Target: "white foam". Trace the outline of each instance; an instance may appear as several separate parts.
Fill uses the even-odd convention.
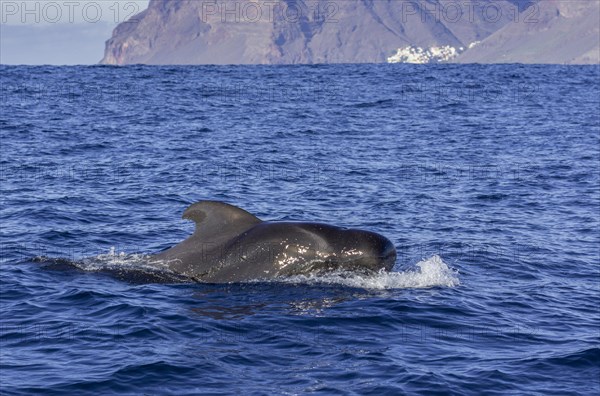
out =
[[[95,271],[104,269],[122,267],[123,269],[132,268],[132,267],[137,269],[146,267],[151,268],[148,264],[149,255],[139,254],[128,254],[124,252],[117,253],[115,247],[111,247],[110,251],[105,254],[99,254],[95,256],[83,259],[81,262],[78,262],[80,268],[87,271]]]
[[[460,284],[457,271],[450,268],[437,254],[427,259],[418,262],[415,269],[401,272],[388,272],[382,271],[372,275],[362,275],[354,273],[333,273],[322,275],[299,275],[282,280],[285,282],[296,283],[314,283],[337,284],[352,287],[368,289],[392,289],[415,288],[446,287],[454,287]]]

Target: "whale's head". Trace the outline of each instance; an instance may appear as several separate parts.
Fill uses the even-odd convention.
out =
[[[270,240],[282,241],[276,243],[275,262],[282,263],[276,266],[281,269],[280,274],[291,275],[300,274],[328,272],[340,270],[354,272],[377,272],[381,270],[389,271],[394,267],[397,255],[395,246],[389,239],[377,233],[358,229],[341,228],[324,224],[312,223],[272,223],[261,226],[269,228],[271,236]]]
[[[374,232],[354,229],[347,229],[342,231],[339,238],[335,242],[338,248],[336,254],[336,260],[342,269],[353,270],[359,270],[378,271],[382,269],[389,271],[395,265],[397,254],[395,246],[390,240],[383,236]]]
[[[238,273],[242,268],[261,273],[269,273],[273,272],[274,276],[290,276],[344,271],[366,273],[377,272],[381,270],[391,271],[396,261],[396,248],[390,240],[377,233],[363,230],[344,228],[318,223],[280,222],[263,222],[242,235],[238,240],[242,245],[242,257],[230,255],[229,262],[243,262],[243,265],[236,266]]]

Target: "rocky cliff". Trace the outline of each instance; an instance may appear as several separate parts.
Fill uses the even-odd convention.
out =
[[[461,63],[540,63],[563,64],[600,64],[600,0],[543,0],[521,14],[518,20],[503,27],[454,60]]]
[[[118,26],[106,44],[105,55],[101,63],[114,65],[137,64],[261,64],[385,62],[400,49],[411,46],[426,49],[436,47],[455,48],[458,54],[466,51],[457,59],[464,61],[494,62],[493,54],[508,38],[510,43],[519,42],[519,34],[527,33],[528,43],[521,46],[514,44],[505,53],[520,50],[528,46],[542,46],[534,30],[524,30],[518,34],[512,31],[517,27],[521,30],[523,13],[531,10],[535,0],[484,0],[472,1],[438,0],[151,0],[148,9]],[[550,36],[554,37],[563,29],[579,26],[576,21],[566,25],[560,24]],[[583,28],[590,38],[593,25],[591,17]],[[567,56],[573,60],[588,59],[574,51]],[[546,45],[541,53],[551,53],[552,45]],[[527,60],[537,57],[535,56],[515,58]],[[513,58],[506,54],[503,59],[508,61]],[[482,47],[472,46],[481,41]],[[543,34],[545,28],[540,28],[538,33]],[[473,59],[466,56],[473,51]]]

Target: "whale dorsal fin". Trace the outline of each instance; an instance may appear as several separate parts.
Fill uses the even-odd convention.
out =
[[[197,225],[193,236],[201,236],[205,238],[216,239],[233,234],[239,234],[252,226],[262,222],[261,220],[243,209],[222,202],[214,201],[200,201],[189,206],[183,213],[182,218],[194,221]]]

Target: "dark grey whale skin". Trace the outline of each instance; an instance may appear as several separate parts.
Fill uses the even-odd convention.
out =
[[[217,283],[240,282],[338,270],[369,272],[392,269],[396,260],[396,249],[390,240],[374,232],[337,227],[325,224],[297,222],[264,222],[244,210],[225,203],[214,201],[202,201],[192,205],[185,210],[182,217],[196,222],[196,230],[190,237],[173,247],[152,257],[150,263],[160,268],[166,268],[178,274],[199,282]]]

